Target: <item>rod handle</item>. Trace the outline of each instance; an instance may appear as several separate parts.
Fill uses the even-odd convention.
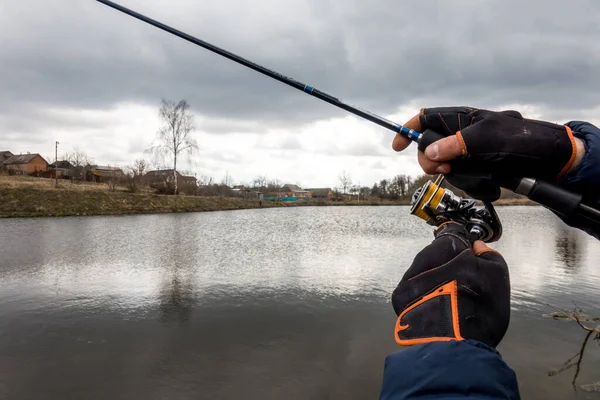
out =
[[[582,194],[576,194],[554,185],[548,182],[527,178],[523,178],[514,192],[527,196],[530,199],[546,207],[564,217],[569,218],[577,214],[582,198]]]
[[[418,143],[418,150],[422,152],[424,152],[427,147],[434,142],[444,138],[445,136],[437,132],[430,129],[426,129],[422,134],[422,136]]]

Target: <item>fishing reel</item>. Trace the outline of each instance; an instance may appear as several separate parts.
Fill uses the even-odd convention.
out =
[[[414,192],[411,203],[411,213],[424,220],[430,225],[437,226],[449,221],[457,222],[464,225],[471,236],[472,241],[479,240],[486,242],[493,242],[499,240],[502,234],[502,225],[491,202],[483,202],[484,206],[477,206],[474,199],[459,197],[449,190],[441,187],[444,177],[440,174],[434,182],[429,181]]]

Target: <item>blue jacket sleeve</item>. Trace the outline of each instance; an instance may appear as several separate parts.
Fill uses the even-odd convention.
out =
[[[505,399],[515,400],[520,398],[516,376],[504,361],[496,350],[480,342],[472,340],[459,341],[437,342],[408,347],[386,357],[383,381],[380,397],[381,400],[426,400],[484,399],[488,400]]]
[[[557,183],[566,189],[583,195],[583,203],[596,208],[600,208],[600,129],[590,123],[581,121],[572,121],[565,124],[571,128],[575,136],[581,139],[584,144],[586,152],[579,166],[573,171],[561,178]],[[596,224],[579,221],[571,221],[562,219],[569,225],[577,227],[600,239],[600,225]]]

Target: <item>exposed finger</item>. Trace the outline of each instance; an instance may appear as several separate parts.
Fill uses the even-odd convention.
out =
[[[393,151],[394,149],[397,153],[405,149],[411,144],[411,140],[400,135],[401,134],[396,134],[393,140],[392,145]]]
[[[483,241],[479,240],[478,240],[474,242],[473,247],[473,251],[475,255],[479,255],[488,251],[494,251],[494,250],[488,247]]]
[[[404,137],[398,134],[393,138],[392,148],[398,152],[403,150],[408,147],[412,143],[409,139]],[[420,114],[417,114],[404,124],[405,128],[413,129],[418,132],[421,132],[421,124],[419,118]]]
[[[451,168],[449,163],[444,163],[430,160],[423,152],[418,152],[418,161],[421,167],[425,173],[430,174],[446,174],[450,172]]]
[[[489,247],[482,241],[479,240],[474,242],[473,247],[473,252],[476,256],[492,261],[503,259],[502,255],[497,251]]]
[[[438,162],[449,161],[467,153],[462,137],[459,132],[457,135],[448,136],[433,143],[425,149],[425,155],[429,160]]]

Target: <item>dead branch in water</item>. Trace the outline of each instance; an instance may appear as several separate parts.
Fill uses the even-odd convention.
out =
[[[600,344],[600,324],[594,327],[585,323],[596,322],[600,322],[600,317],[592,317],[585,315],[583,310],[576,306],[573,311],[566,311],[551,305],[547,305],[556,310],[553,314],[544,314],[544,317],[552,318],[556,320],[568,320],[573,321],[586,331],[587,333],[578,353],[568,359],[561,368],[549,371],[547,375],[553,376],[561,373],[575,366],[576,370],[572,382],[573,387],[576,391],[576,382],[579,375],[585,350],[590,338],[593,336],[596,341]],[[600,381],[593,383],[579,386],[586,391],[600,391]]]

